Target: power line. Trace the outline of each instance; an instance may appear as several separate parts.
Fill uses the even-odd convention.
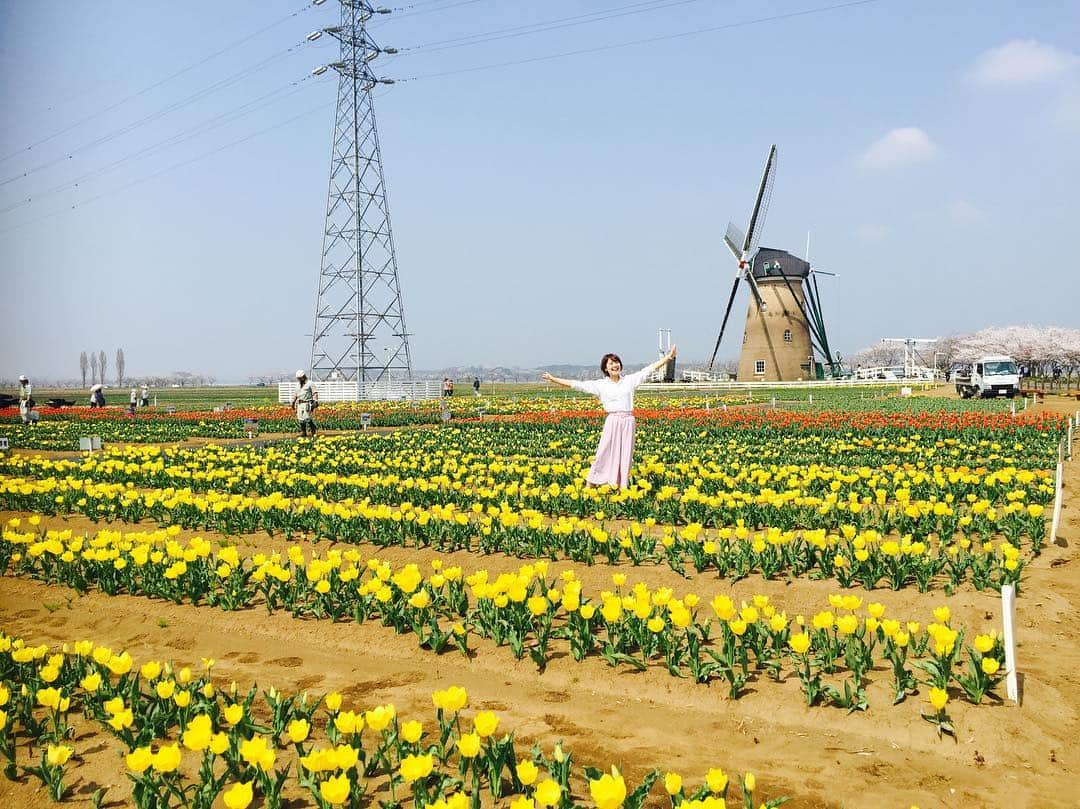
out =
[[[732,23],[700,28],[676,33],[556,53],[517,60],[513,60],[433,73],[422,74],[394,80],[398,83],[428,79],[554,60],[562,58],[612,50],[734,29],[871,4],[883,0],[852,0],[848,2],[785,13]]]
[[[880,0],[852,0],[846,2],[669,34],[522,59],[415,76],[396,81],[400,82],[413,81],[513,66],[617,49],[733,29],[871,4]],[[78,184],[86,178],[106,173],[128,162],[178,144],[221,125],[235,120],[271,102],[260,103],[273,96],[293,89],[286,95],[292,95],[302,78],[283,87],[259,97],[241,107],[208,119],[186,131],[142,149],[75,180],[46,190],[45,194],[53,193]],[[325,104],[185,161],[180,162],[127,184],[89,198],[84,201],[0,231],[5,234],[120,192],[168,172],[206,158],[330,106]],[[182,101],[175,103],[149,117],[155,117],[187,105],[194,98],[218,90],[217,83]],[[237,76],[223,81],[234,83],[265,64],[295,49],[301,42],[244,71]],[[118,136],[145,121],[141,119],[113,136]],[[26,202],[19,202],[5,209],[1,213],[21,206]],[[594,14],[602,14],[615,10],[608,9]],[[637,3],[623,9],[647,4]],[[679,0],[686,3],[693,0]],[[82,149],[97,143],[93,142]]]
[[[184,161],[178,162],[158,171],[113,189],[101,193],[62,209],[58,209],[26,222],[1,230],[1,236],[78,208],[84,207],[97,201],[149,181],[167,173],[205,159],[287,125],[315,113],[335,105],[336,101],[319,105],[287,119]]]
[[[85,173],[73,179],[32,194],[25,198],[0,209],[0,214],[7,213],[65,190],[78,187],[87,181],[109,173],[129,163],[155,154],[183,143],[287,98],[302,90],[301,83],[314,77],[309,74],[262,95],[250,101],[205,120],[186,130],[179,132],[130,154],[121,157],[106,165]]]
[[[20,173],[8,176],[0,181],[0,186],[7,185],[63,162],[77,154],[96,147],[122,136],[141,126],[156,120],[170,113],[183,108],[213,93],[236,84],[270,64],[288,55],[307,43],[306,38],[290,46],[235,74],[217,81],[176,102],[170,104],[133,122],[67,151],[63,155],[38,164]]]
[[[680,6],[703,1],[704,0],[647,0],[647,2],[638,2],[588,13],[539,22],[445,40],[431,42],[397,49],[404,55],[420,52],[430,53],[449,49],[567,28]]]
[[[394,17],[395,20],[403,18],[439,12],[460,6],[471,5],[484,0],[457,0],[457,2],[453,2],[446,5],[434,8],[417,11],[408,11],[408,9],[423,5],[428,5],[425,3],[414,3],[408,6],[391,9],[395,12]],[[399,11],[403,13],[396,13]]]
[[[113,110],[132,100],[141,96],[204,64],[238,46],[312,8],[312,3],[306,5],[256,31],[230,43],[222,48],[132,94],[30,144],[0,158],[0,163],[29,151]]]

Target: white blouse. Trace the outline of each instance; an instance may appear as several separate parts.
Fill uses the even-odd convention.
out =
[[[572,389],[598,396],[604,409],[608,413],[619,412],[632,412],[634,405],[634,392],[646,379],[651,369],[646,368],[634,373],[622,375],[617,383],[609,377],[595,380],[583,381],[570,380]]]

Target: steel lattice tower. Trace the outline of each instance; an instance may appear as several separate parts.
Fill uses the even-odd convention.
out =
[[[392,81],[375,77],[369,64],[379,55],[396,51],[378,47],[367,34],[366,23],[376,13],[389,13],[372,7],[366,0],[341,0],[341,25],[322,30],[340,41],[340,61],[328,65],[340,74],[331,160],[326,219],[310,363],[312,378],[319,381],[334,377],[362,382],[411,378],[411,360],[403,308],[372,94],[374,86]]]

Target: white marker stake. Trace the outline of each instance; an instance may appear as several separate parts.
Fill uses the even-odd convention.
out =
[[[1005,663],[1006,667],[1006,690],[1008,698],[1019,704],[1016,665],[1014,628],[1015,608],[1015,588],[1011,584],[1002,586],[1002,611],[1004,630]]]
[[[1060,521],[1060,517],[1062,504],[1062,489],[1063,465],[1060,461],[1057,465],[1055,488],[1055,497],[1050,538],[1050,542],[1057,545],[1057,533]]]

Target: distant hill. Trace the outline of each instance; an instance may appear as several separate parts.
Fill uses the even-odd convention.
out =
[[[541,374],[545,371],[562,378],[573,379],[592,379],[600,376],[598,365],[549,364],[532,368],[506,367],[457,366],[431,370],[415,370],[413,374],[415,378],[440,380],[447,376],[460,384],[463,380],[469,382],[477,376],[484,382],[541,382]],[[626,370],[631,371],[644,367],[645,363],[629,363]]]

